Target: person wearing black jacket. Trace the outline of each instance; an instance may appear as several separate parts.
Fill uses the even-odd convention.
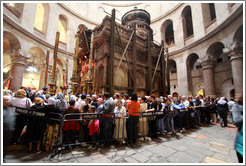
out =
[[[113,101],[110,97],[109,93],[107,92],[105,92],[103,96],[103,98],[105,101],[103,106],[103,110],[100,112],[104,115],[101,116],[103,117],[100,121],[100,125],[99,123],[100,129],[100,139],[102,139],[105,143],[105,147],[110,146],[112,141],[111,140],[113,137],[113,131],[114,133],[113,126],[113,121],[111,117],[114,112],[114,105]]]
[[[198,96],[196,96],[196,100],[194,101],[194,105],[196,113],[196,115],[195,113],[197,125],[202,126],[201,121],[201,102]]]
[[[45,112],[45,116],[47,119],[47,123],[45,133],[44,131],[43,142],[44,148],[46,152],[50,152],[53,150],[53,146],[57,143],[59,135],[59,125],[61,125],[61,121],[64,113],[64,109],[60,109],[56,104],[56,102],[55,98],[51,97],[48,100],[48,106],[47,104],[44,108]]]
[[[37,147],[36,150],[38,151],[40,150],[41,142],[44,132],[46,124],[46,123],[45,119],[44,121],[45,113],[44,116],[31,115],[29,116],[29,120],[27,125],[26,134],[26,139],[29,143],[28,150],[30,153],[33,149],[33,143],[35,142],[37,143]],[[44,113],[44,101],[42,98],[36,97],[35,102],[34,100],[35,105],[32,106],[31,109],[33,111],[37,112]]]
[[[164,135],[164,123],[163,125],[164,119],[164,114],[160,115],[158,115],[156,119],[157,124],[157,128],[161,135]],[[157,102],[157,110],[158,112],[162,112],[163,114],[163,109],[165,108],[162,108],[162,104],[161,99],[158,99]]]
[[[210,104],[209,105],[210,109],[211,119],[212,119],[211,124],[215,125],[217,121],[216,114],[217,109],[215,103],[213,102],[215,102],[213,98],[210,98]]]
[[[229,109],[227,103],[225,99],[225,97],[221,97],[217,104],[219,105],[217,107],[220,118],[220,123],[222,128],[223,127],[227,127],[227,118]],[[224,126],[223,125],[224,122]]]
[[[196,114],[194,106],[194,102],[192,101],[192,97],[189,97],[188,99],[190,103],[189,109],[190,115],[190,124],[191,128],[196,128],[196,118],[195,114]]]
[[[97,95],[93,94],[92,96],[92,100],[91,105],[95,106],[97,108],[98,107],[97,100]]]
[[[148,124],[149,128],[148,135],[149,136],[152,138],[157,138],[157,131],[156,120],[156,116],[150,116],[149,119]],[[153,111],[157,111],[157,109],[158,105],[156,100],[155,99],[155,95],[151,95],[150,98],[151,102],[148,105],[148,111],[146,112]]]

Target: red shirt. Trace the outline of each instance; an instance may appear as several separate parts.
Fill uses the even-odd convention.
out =
[[[99,136],[100,131],[99,124],[99,120],[92,120],[92,122],[93,123],[89,124],[89,136],[94,135],[92,134],[97,133]]]
[[[127,103],[127,108],[129,117],[130,116],[139,116],[139,111],[140,105],[139,101],[131,100],[131,101]]]

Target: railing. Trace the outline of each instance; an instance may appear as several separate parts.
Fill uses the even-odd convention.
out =
[[[109,114],[81,113],[62,114],[30,109],[19,108],[17,107],[14,112],[18,113],[16,121],[16,127],[11,140],[11,144],[26,144],[31,142],[40,143],[41,149],[47,151],[52,151],[48,158],[51,158],[58,154],[60,158],[63,150],[78,146],[89,145],[92,147],[96,147],[100,143],[106,146],[118,141],[125,141],[128,146],[137,139],[141,137],[156,137],[158,136],[156,124],[156,120],[165,116],[164,112],[140,112],[134,115],[138,116],[118,116],[114,113]]]

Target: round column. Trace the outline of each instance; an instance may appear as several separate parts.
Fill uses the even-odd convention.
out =
[[[232,72],[233,79],[235,90],[235,98],[236,98],[240,97],[243,92],[243,51],[242,42],[233,42],[233,43],[222,51],[227,52],[230,57]]]
[[[11,79],[9,89],[12,91],[17,91],[22,86],[23,76],[23,75],[27,61],[29,58],[28,56],[24,55],[24,53],[19,51],[15,51],[15,52],[11,54],[11,64],[10,75],[13,76],[13,79]]]
[[[205,96],[209,96],[213,98],[217,97],[216,96],[214,75],[214,60],[208,59],[201,61],[201,63],[203,72],[204,88],[205,92]]]

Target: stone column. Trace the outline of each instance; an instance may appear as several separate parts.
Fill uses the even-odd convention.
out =
[[[215,60],[210,56],[206,56],[206,57],[200,60],[199,60],[201,64],[203,72],[203,76],[205,92],[205,96],[209,96],[213,98],[217,97],[216,96],[215,86],[214,73],[214,66]]]
[[[23,77],[23,75],[27,61],[30,57],[31,56],[24,53],[19,50],[15,51],[11,54],[11,63],[10,76],[14,76],[13,77],[10,81],[10,87],[9,85],[11,91],[15,91],[19,89],[22,85]]]
[[[176,65],[177,73],[177,78],[178,86],[176,90],[175,90],[178,94],[180,96],[184,95],[187,96],[189,95],[188,90],[188,79],[186,63],[184,63],[184,57],[180,56],[182,57],[180,57],[176,59],[172,59],[176,61],[177,67]],[[170,79],[170,75],[171,76],[170,74],[169,79]],[[170,73],[170,71],[168,72]],[[172,91],[171,93],[173,93]]]
[[[223,49],[223,52],[228,54],[230,58],[232,71],[233,80],[235,89],[235,98],[236,98],[240,97],[243,92],[243,47],[242,42],[234,42],[226,48]]]

